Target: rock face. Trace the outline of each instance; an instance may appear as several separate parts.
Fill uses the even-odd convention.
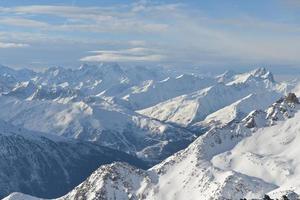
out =
[[[299,100],[295,94],[296,93],[289,93],[285,99],[288,103],[294,103],[299,104]]]

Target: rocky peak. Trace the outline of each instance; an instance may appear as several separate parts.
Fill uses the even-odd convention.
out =
[[[273,74],[269,71],[265,69],[267,68],[261,67],[263,68],[259,68],[255,70],[253,70],[251,74],[255,77],[261,77],[259,78],[270,80],[272,82],[274,82],[274,78]]]
[[[285,120],[285,119],[293,117],[297,110],[297,106],[295,105],[299,104],[299,100],[298,99],[294,93],[290,93],[285,97],[281,98],[272,105],[265,111],[259,110],[252,111],[249,115],[242,120],[242,123],[243,121],[245,127],[250,128],[257,128],[265,126],[273,125],[278,121]]]
[[[290,103],[299,104],[299,100],[295,94],[296,93],[290,93],[285,97],[285,101],[288,103]]]
[[[225,71],[224,73],[217,76],[216,77],[218,82],[226,82],[232,80],[232,78],[237,74],[233,71],[229,70]]]

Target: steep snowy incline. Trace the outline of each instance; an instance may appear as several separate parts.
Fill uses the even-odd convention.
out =
[[[158,104],[152,107],[143,110],[139,110],[138,113],[157,119],[164,122],[174,123],[174,124],[185,127],[190,126],[195,123],[202,121],[210,114],[241,99],[246,97],[252,93],[261,97],[260,102],[266,101],[267,105],[274,101],[281,95],[281,91],[277,90],[277,86],[273,79],[265,79],[266,74],[269,74],[269,71],[262,75],[262,77],[257,77],[250,74],[247,79],[242,82],[238,81],[235,84],[231,83],[226,85],[221,83],[190,94],[180,96]],[[261,104],[256,101],[257,108],[261,108]]]
[[[279,99],[279,93],[270,92],[269,93],[257,94],[251,94],[225,107],[207,116],[203,121],[193,124],[193,128],[195,129],[203,127],[212,127],[217,126],[221,127],[226,125],[235,121],[239,121],[246,117],[248,113],[254,110],[263,110],[273,103],[275,99]]]
[[[254,70],[252,70],[252,71],[240,74],[235,74],[237,75],[232,76],[231,81],[225,82],[229,85],[237,84],[241,83],[245,83],[247,80],[255,78],[256,79],[264,80],[270,82],[275,82],[273,74],[269,71],[268,71],[264,68],[258,68]]]
[[[41,198],[39,198],[28,195],[21,193],[15,192],[6,197],[1,200],[44,200]]]
[[[121,98],[128,102],[133,110],[146,108],[148,107],[177,96],[193,92],[207,87],[215,84],[216,83],[215,79],[207,77],[201,77],[194,75],[188,75],[184,74],[175,78],[169,77],[161,81],[156,81],[152,80],[146,81],[140,86],[135,86],[130,89],[130,91],[124,91],[125,95]]]
[[[17,127],[0,120],[0,198],[6,196],[12,192],[21,192],[46,198],[51,198],[60,196],[66,193],[80,183],[96,169],[103,164],[108,164],[117,161],[121,161],[130,163],[139,167],[146,167],[145,163],[134,157],[124,153],[104,147],[59,137],[58,136],[29,131],[21,127]]]
[[[285,121],[278,122],[275,126],[263,128],[259,130],[254,134],[242,141],[231,150],[223,153],[213,158],[213,165],[222,169],[230,169],[250,176],[259,178],[265,181],[279,186],[279,188],[271,193],[271,195],[277,191],[286,191],[290,190],[300,194],[300,161],[299,157],[300,151],[299,146],[300,138],[299,134],[300,126],[299,122],[300,116],[300,112],[296,112],[294,117]],[[286,107],[281,107],[282,110],[286,110]],[[297,104],[298,110],[300,106]]]
[[[152,175],[146,171],[139,169],[133,167],[125,163],[112,163],[114,164],[102,166],[98,169],[85,181],[69,193],[58,199],[63,200],[84,199],[88,200],[103,199],[115,199],[119,200],[130,199],[145,199],[146,195],[145,190],[149,189],[157,179],[155,179],[155,175]]]

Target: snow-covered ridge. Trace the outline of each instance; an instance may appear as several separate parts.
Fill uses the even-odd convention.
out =
[[[78,199],[94,200],[95,199],[141,199],[145,198],[145,190],[151,187],[156,180],[155,179],[156,177],[150,173],[133,167],[125,163],[112,163],[114,164],[102,166],[98,169],[85,181],[69,193],[59,199],[67,200]]]
[[[125,91],[127,94],[122,97],[125,101],[128,101],[133,109],[140,109],[152,106],[158,103],[172,98],[184,94],[193,92],[215,84],[217,82],[213,78],[205,77],[201,77],[193,75],[188,75],[184,74],[177,77],[169,77],[161,81],[148,81],[144,82],[141,86],[137,86],[130,88],[130,91]]]
[[[277,85],[273,80],[271,75],[263,70],[258,70],[261,74],[256,71],[242,76],[247,76],[246,80],[241,81],[239,77],[234,81],[227,84],[220,83],[216,85],[188,94],[177,97],[158,104],[152,107],[137,111],[142,114],[162,121],[176,124],[184,127],[191,126],[195,123],[202,121],[210,114],[252,94],[260,96],[260,101],[264,103],[255,102],[252,106],[257,106],[257,108],[261,108],[262,104],[267,105],[274,101],[282,95],[282,91],[277,89]],[[251,74],[257,75],[255,77]],[[269,78],[265,78],[266,75]]]
[[[234,148],[239,143],[241,147],[245,144],[242,142],[257,132],[264,132],[264,130],[272,129],[284,123],[289,124],[290,120],[297,120],[293,115],[298,112],[300,107],[297,101],[289,101],[291,97],[295,100],[294,95],[290,94],[287,98],[281,100],[273,104],[270,108],[265,111],[256,111],[252,112],[243,120],[239,123],[235,122],[221,128],[214,128],[210,130],[191,144],[188,148],[176,154],[153,168],[153,170],[158,172],[162,181],[169,184],[179,184],[184,181],[188,187],[179,192],[183,195],[186,194],[194,195],[194,199],[201,197],[207,199],[221,199],[226,198],[231,199],[250,198],[262,198],[263,194],[270,192],[270,195],[277,195],[272,191],[279,187],[273,182],[269,182],[261,177],[253,176],[241,171],[232,170],[229,165],[225,170],[219,168],[220,162],[217,167],[212,164],[218,155],[226,155],[230,156],[230,154],[224,153]],[[229,173],[231,178],[226,180],[219,178]],[[159,188],[166,192],[168,187],[163,185]],[[276,194],[287,194],[287,188]],[[253,126],[249,126],[249,119],[254,119]],[[240,181],[231,181],[232,178],[236,179],[238,176]],[[174,191],[173,195],[178,196],[179,191]],[[205,181],[206,185],[201,185],[200,180]],[[240,165],[247,169],[252,170],[246,165]],[[254,142],[252,148],[257,148]],[[230,163],[228,159],[223,160]],[[263,143],[266,139],[260,141]],[[258,188],[254,187],[259,184]],[[193,179],[190,177],[198,177]],[[276,169],[273,170],[276,174]],[[261,158],[255,157],[259,160]],[[174,180],[172,177],[176,177]],[[237,172],[242,172],[241,174]]]

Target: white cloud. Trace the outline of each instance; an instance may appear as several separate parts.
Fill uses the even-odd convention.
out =
[[[285,21],[265,20],[247,16],[239,16],[235,14],[222,18],[205,16],[201,11],[179,4],[171,4],[153,3],[153,1],[140,1],[131,5],[122,5],[107,7],[52,6],[28,6],[4,8],[0,6],[0,13],[8,13],[10,17],[0,18],[0,24],[10,25],[20,27],[32,27],[31,31],[21,33],[5,30],[9,34],[0,35],[0,40],[21,43],[39,44],[41,48],[47,49],[49,44],[63,48],[77,49],[78,58],[82,57],[82,53],[96,48],[100,46],[104,49],[122,49],[120,50],[112,50],[96,51],[91,55],[81,58],[82,61],[105,61],[128,62],[154,62],[173,63],[210,64],[222,65],[233,63],[253,63],[257,62],[274,63],[300,63],[300,59],[297,54],[300,50],[299,24],[291,24]],[[46,20],[52,17],[56,18],[54,22]],[[39,15],[47,15],[47,18],[41,17]]]
[[[17,48],[28,47],[29,45],[28,44],[18,43],[6,43],[0,42],[0,48]]]
[[[95,53],[98,55],[88,56],[84,57],[80,59],[81,61],[90,62],[156,62],[164,60],[164,56],[156,53],[155,51],[150,49],[137,47],[137,48],[126,49],[120,50],[109,50],[93,51],[90,53]]]
[[[17,17],[19,18],[12,17],[8,18],[9,17],[5,18],[1,18],[0,20],[0,24],[12,26],[26,27],[30,27],[39,28],[50,26],[47,23],[34,20],[23,18]]]
[[[16,16],[12,18],[11,17],[0,20],[0,24],[19,26],[30,26],[36,28],[40,28],[44,30],[59,31],[71,31],[94,32],[125,32],[129,33],[158,32],[164,31],[168,28],[168,24],[145,20],[129,10],[124,10],[123,6],[105,7],[89,7],[67,6],[34,5],[30,6],[12,7],[7,8],[5,7],[0,7],[0,13],[4,13]],[[65,18],[56,24],[49,24],[48,22],[44,22],[26,18],[29,16],[36,16],[37,19],[39,15],[47,15]]]

